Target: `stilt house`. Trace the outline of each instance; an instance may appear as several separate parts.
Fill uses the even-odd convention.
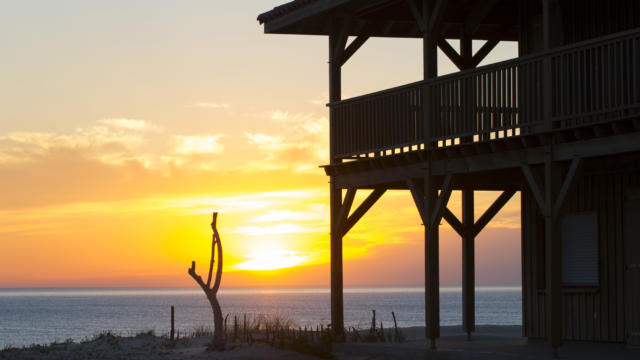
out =
[[[295,0],[258,15],[266,33],[329,36],[330,158],[324,169],[330,178],[331,224],[331,318],[334,331],[343,332],[342,238],[388,189],[410,190],[425,227],[425,300],[426,334],[433,347],[439,335],[439,223],[447,221],[463,240],[463,327],[470,335],[474,330],[474,238],[514,194],[521,191],[523,335],[532,338],[546,338],[555,349],[565,340],[640,343],[640,0]],[[341,67],[370,37],[420,38],[423,46],[424,80],[350,99],[341,98]],[[477,67],[500,41],[517,41],[519,54],[515,59]],[[475,221],[474,194],[478,190],[502,191],[496,201]],[[456,73],[438,77],[437,56],[438,47],[460,70]],[[446,207],[452,190],[462,190],[462,218],[458,218]],[[354,196],[359,189],[374,190],[359,206],[353,206]],[[473,53],[472,40],[486,41]],[[446,39],[459,40],[459,52]]]

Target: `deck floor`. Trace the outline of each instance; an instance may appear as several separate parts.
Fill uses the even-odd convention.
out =
[[[552,359],[552,350],[544,339],[528,339],[521,336],[522,328],[518,326],[477,326],[477,330],[473,335],[473,340],[469,343],[460,326],[442,326],[441,337],[437,342],[438,350],[429,350],[428,341],[420,338],[424,332],[424,327],[405,328],[403,331],[408,340],[403,343],[347,343],[334,345],[334,352],[338,359],[377,359],[489,359]],[[624,344],[606,343],[566,342],[559,350],[559,359],[604,359],[608,360],[621,359],[640,359],[640,348],[632,348]]]

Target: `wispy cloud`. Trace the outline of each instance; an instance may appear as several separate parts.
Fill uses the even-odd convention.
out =
[[[129,149],[138,146],[143,140],[142,135],[125,131],[115,130],[106,126],[99,125],[86,128],[78,128],[67,134],[36,132],[13,132],[0,137],[0,163],[11,163],[29,161],[39,158],[56,149],[65,149],[84,152],[85,157],[99,159],[106,155],[111,155],[129,153]]]
[[[140,119],[118,118],[109,118],[107,119],[102,119],[99,123],[117,128],[133,130],[149,130],[155,128],[154,126],[147,121]]]
[[[328,209],[316,209],[319,211],[302,211],[280,210],[271,210],[264,214],[259,215],[251,219],[250,222],[259,222],[257,223],[266,222],[289,221],[306,221],[323,220],[326,216]]]
[[[240,233],[245,235],[254,236],[279,235],[285,234],[302,233],[307,233],[327,231],[323,228],[321,229],[308,227],[298,224],[286,224],[280,224],[264,226],[241,226],[236,228],[233,232]]]
[[[224,145],[219,142],[220,138],[225,135],[219,134],[217,135],[208,135],[186,136],[174,136],[175,145],[174,152],[178,154],[186,155],[203,154],[218,154],[224,152]]]
[[[278,136],[273,136],[261,133],[249,133],[245,132],[245,134],[249,140],[249,144],[253,144],[257,145],[259,149],[266,150],[270,151],[279,150],[283,147],[283,141],[282,137]]]
[[[278,128],[278,135],[269,134],[261,132],[257,133],[245,132],[249,145],[254,145],[263,152],[265,158],[260,161],[250,163],[251,167],[268,170],[279,169],[290,169],[295,172],[317,171],[317,165],[326,159],[328,152],[328,120],[324,117],[318,117],[311,113],[291,113],[279,110],[275,110],[262,115]]]
[[[229,109],[231,105],[224,103],[218,103],[202,102],[198,102],[193,105],[193,106],[198,108],[213,109]]]
[[[297,251],[287,250],[269,250],[265,251],[255,251],[245,256],[247,260],[235,265],[234,268],[238,270],[272,270],[297,266],[306,263],[310,259],[309,255]]]
[[[183,198],[164,201],[166,208],[179,208],[191,213],[208,213],[213,209],[217,209],[222,212],[232,213],[235,212],[246,212],[248,208],[254,211],[259,211],[277,206],[284,207],[314,198],[321,198],[325,196],[324,192],[316,189],[303,189],[299,190],[290,190],[262,192],[231,196],[201,196],[190,198]],[[314,208],[310,209],[315,212],[326,210],[324,207]]]

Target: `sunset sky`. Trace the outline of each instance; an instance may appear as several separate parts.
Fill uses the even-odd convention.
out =
[[[209,259],[211,211],[220,211],[219,228],[224,246],[224,286],[326,286],[329,282],[329,180],[318,166],[328,163],[328,97],[327,38],[264,34],[255,17],[285,0],[210,1],[124,0],[96,1],[72,0],[43,1],[23,0],[0,3],[0,238],[0,287],[115,286],[193,286],[186,270],[194,259],[203,272]],[[424,283],[424,235],[419,217],[408,191],[388,192],[345,238],[345,285],[415,285]],[[343,94],[345,98],[419,80],[422,76],[420,40],[372,39],[343,67]],[[479,284],[520,284],[520,199],[517,194],[477,240],[477,280]],[[451,228],[441,225],[441,282],[445,285],[460,284],[461,243]],[[486,63],[516,56],[516,44],[500,44]],[[485,192],[476,198],[477,217],[498,194]],[[440,53],[440,74],[456,71]],[[459,214],[460,195],[454,192],[449,208]]]

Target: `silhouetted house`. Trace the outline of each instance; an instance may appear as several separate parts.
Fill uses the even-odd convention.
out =
[[[439,334],[438,226],[444,218],[463,238],[463,326],[468,333],[474,332],[474,238],[516,191],[521,191],[523,331],[528,338],[546,337],[555,349],[564,339],[575,340],[640,343],[640,0],[296,0],[258,16],[267,33],[325,35],[329,37],[330,80],[330,164],[324,167],[331,180],[331,263],[332,321],[335,331],[343,330],[342,237],[388,189],[410,189],[425,226],[426,331],[434,346]],[[423,42],[424,80],[351,99],[341,99],[341,66],[371,37],[418,38]],[[476,66],[501,41],[518,41],[519,58],[480,67]],[[500,190],[503,194],[474,222],[474,190]],[[461,71],[437,77],[437,52],[438,47]],[[451,190],[462,190],[463,208],[460,220],[446,208]],[[351,212],[355,192],[360,189],[374,189],[367,199]],[[460,51],[453,48],[446,39],[460,40]],[[487,41],[473,53],[472,40]]]

